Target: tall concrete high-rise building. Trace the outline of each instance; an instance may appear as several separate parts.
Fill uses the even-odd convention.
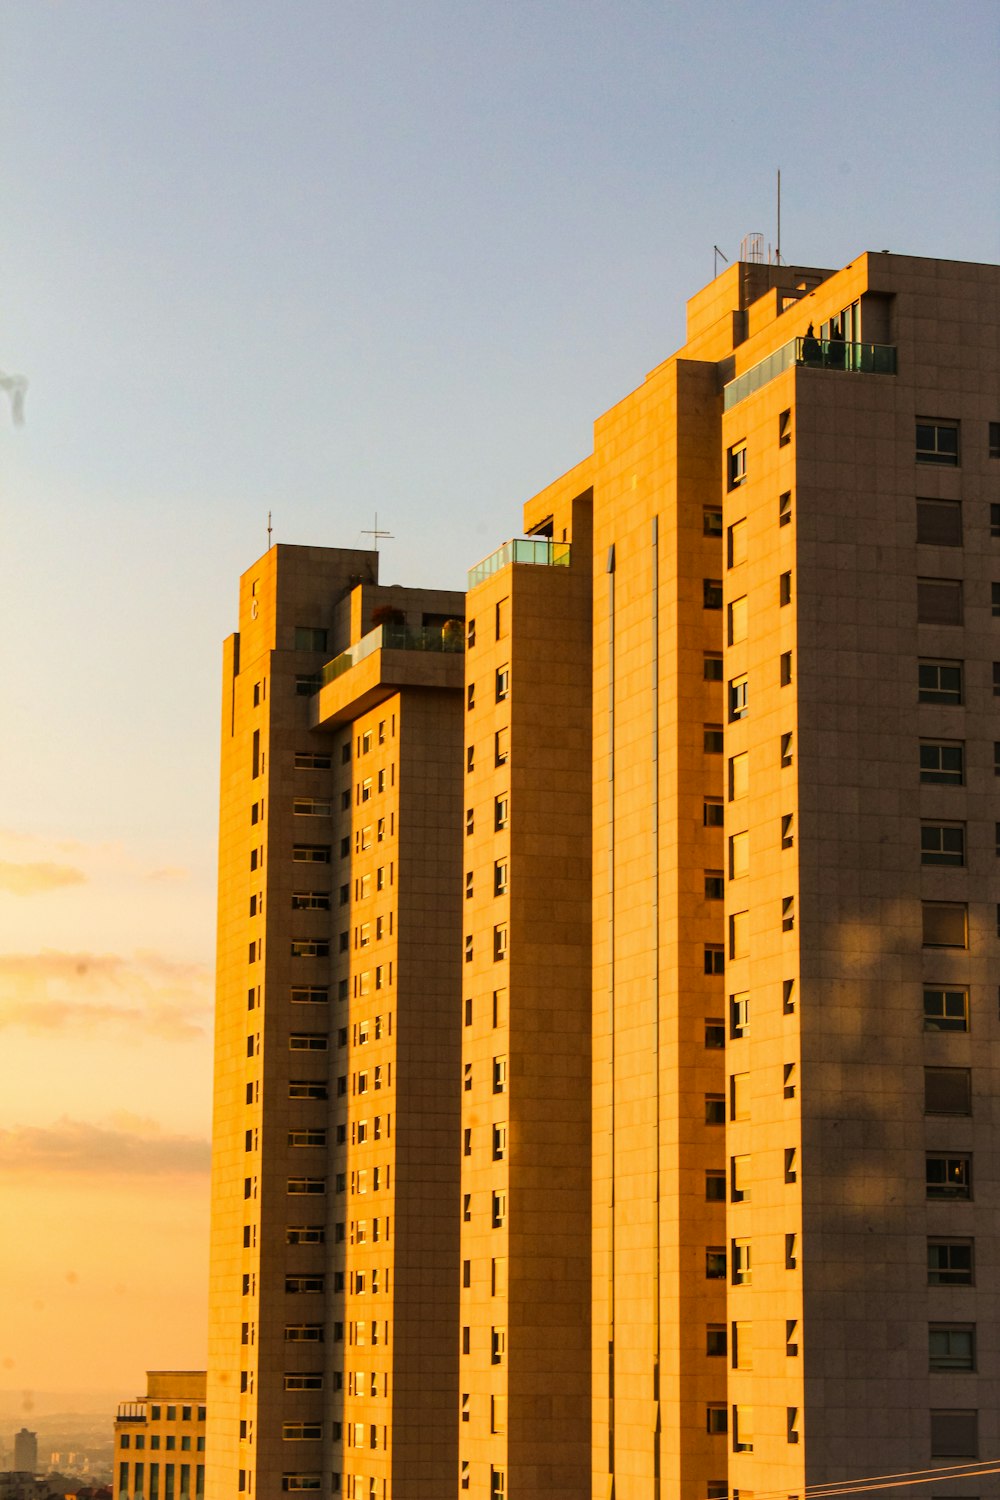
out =
[[[114,1454],[112,1493],[115,1500],[202,1500],[205,1494],[206,1426],[206,1375],[204,1371],[148,1371],[146,1395],[118,1405],[114,1427]]]
[[[470,575],[467,740],[469,802],[466,1020],[460,1485],[478,1500],[586,1492],[559,1440],[580,1427],[544,1422],[589,1389],[593,1500],[679,1500],[803,1493],[808,1484],[974,1461],[999,1449],[994,1098],[1000,1052],[997,877],[1000,749],[1000,340],[997,268],[867,254],[840,271],[745,262],[728,270],[689,303],[687,344],[595,424],[593,453],[524,507],[527,539],[507,544]],[[565,1212],[580,1179],[579,1114],[568,1109],[580,1039],[572,991],[592,971],[592,1140],[589,1200]],[[590,1371],[574,1363],[576,1327],[557,1358],[559,1313],[571,1307],[592,1215],[590,1326]],[[592,898],[590,954],[563,947],[567,917]],[[506,1314],[490,1280],[496,1255],[521,1293]],[[940,1479],[935,1495],[979,1493],[970,1479]],[[590,818],[590,858],[572,847],[580,817]],[[590,763],[591,808],[576,778]],[[508,763],[488,754],[509,735]],[[510,640],[492,624],[510,609]]]
[[[208,1500],[302,1492],[411,1500],[439,1500],[453,1482],[457,1456],[459,1101],[460,863],[463,595],[377,585],[377,554],[278,545],[241,579],[239,633],[225,645],[209,1361]]]
[[[472,568],[466,598],[376,588],[372,555],[278,548],[244,578],[238,655],[230,647],[224,741],[212,1361],[208,1498],[301,1489],[359,1497],[494,1500],[751,1500],[921,1469],[936,1500],[989,1494],[968,1471],[1000,1449],[995,1098],[1000,1060],[1000,275],[994,267],[867,253],[839,271],[741,261],[690,300],[686,344],[595,423],[593,451],[524,505],[524,533]],[[372,608],[396,598],[425,649],[393,650]],[[377,1113],[368,1057],[394,1095]],[[405,1243],[400,1194],[416,1182]],[[421,856],[405,863],[402,840],[415,832]],[[404,1056],[422,1090],[402,1093]],[[450,650],[465,615],[464,661]]]
[[[36,1474],[38,1467],[38,1447],[37,1434],[23,1427],[14,1435],[14,1471]]]

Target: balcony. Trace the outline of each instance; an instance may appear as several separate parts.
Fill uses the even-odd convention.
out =
[[[145,1402],[120,1403],[117,1409],[116,1422],[147,1422],[147,1411]]]
[[[447,653],[461,653],[464,649],[464,628],[447,631],[440,625],[411,629],[402,624],[386,623],[376,627],[323,667],[317,678],[317,692],[379,649]]]
[[[895,374],[897,370],[897,352],[894,345],[799,337],[791,341],[724,386],[724,409],[728,410],[792,366],[870,374]]]
[[[495,573],[512,563],[548,566],[569,567],[571,544],[543,538],[528,537],[509,540],[468,571],[468,586],[470,590]]]

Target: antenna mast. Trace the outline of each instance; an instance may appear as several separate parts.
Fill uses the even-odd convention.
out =
[[[272,514],[270,510],[268,511],[267,522],[268,550],[271,550],[272,540]]]
[[[391,540],[395,539],[393,535],[387,531],[379,528],[377,510],[374,516],[374,528],[363,530],[360,534],[372,536],[374,544],[374,549],[378,554],[379,548],[378,544],[380,539],[384,539]]]
[[[781,173],[779,168],[777,171],[777,229],[776,252],[776,264],[781,265]]]
[[[726,265],[729,263],[728,258],[720,249],[717,245],[713,246],[715,258],[714,262],[713,279],[718,275],[718,258],[721,256]]]

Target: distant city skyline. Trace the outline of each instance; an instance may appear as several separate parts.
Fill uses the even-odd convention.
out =
[[[0,399],[0,462],[5,494],[3,803],[0,807],[0,1216],[26,1231],[0,1235],[0,1392],[140,1390],[146,1368],[204,1365],[220,647],[236,613],[232,581],[266,547],[269,510],[276,540],[359,546],[376,513],[395,539],[382,548],[384,581],[462,588],[465,569],[496,544],[499,516],[517,533],[522,500],[590,447],[589,423],[683,340],[683,299],[711,278],[716,243],[732,261],[747,230],[774,240],[775,172],[782,169],[782,244],[787,260],[836,266],[866,248],[973,261],[997,259],[997,14],[994,4],[857,3],[805,12],[790,4],[581,7],[566,0],[473,9],[451,0],[297,5],[293,25],[270,7],[97,1],[85,8],[14,0],[5,13],[0,108],[5,133],[0,370],[29,378],[23,427]]]

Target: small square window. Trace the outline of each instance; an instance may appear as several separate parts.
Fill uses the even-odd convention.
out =
[[[703,827],[722,827],[724,823],[724,806],[721,798],[706,797],[703,803]]]
[[[941,824],[922,823],[921,828],[921,864],[928,865],[961,866],[965,865],[965,824]]]
[[[725,1357],[727,1353],[727,1330],[725,1325],[715,1325],[711,1324],[706,1326],[706,1357]]]
[[[725,960],[724,949],[722,945],[706,944],[704,948],[704,972],[708,975],[720,975],[724,973]]]
[[[706,1170],[705,1175],[705,1202],[726,1202],[726,1181],[724,1171]]]
[[[968,949],[968,907],[963,903],[922,902],[922,943],[924,947],[934,947]]]
[[[919,766],[920,782],[927,784],[960,785],[964,784],[964,744],[960,742],[934,742],[922,741],[919,748]]]
[[[703,535],[710,537],[721,537],[723,533],[723,518],[721,509],[705,507],[703,511]]]
[[[725,1435],[728,1430],[728,1411],[726,1406],[719,1404],[711,1404],[706,1407],[706,1432],[712,1435]]]
[[[944,1286],[970,1286],[974,1284],[974,1243],[972,1239],[945,1240],[941,1239],[928,1239],[927,1247],[928,1284]]]
[[[704,875],[704,888],[705,898],[709,900],[723,900],[725,887],[723,871],[706,871]]]
[[[929,1200],[956,1199],[972,1199],[972,1156],[966,1153],[928,1153],[926,1159],[926,1195]]]
[[[969,1031],[969,999],[968,990],[964,988],[954,988],[950,989],[925,986],[923,990],[923,1006],[924,1030],[965,1032]]]
[[[929,1368],[933,1371],[974,1371],[976,1367],[975,1324],[933,1324],[929,1324]]]
[[[724,746],[723,730],[721,726],[715,725],[703,725],[703,749],[705,754],[722,754]]]
[[[726,1261],[726,1252],[724,1247],[710,1247],[706,1247],[706,1279],[717,1280],[725,1280],[727,1272]]]
[[[952,1115],[967,1116],[972,1114],[971,1069],[965,1068],[924,1067],[925,1115]]]
[[[961,625],[963,621],[963,589],[961,580],[934,578],[917,578],[917,623],[943,625]]]
[[[958,661],[943,661],[921,660],[918,665],[918,698],[920,702],[951,706],[960,705],[963,700],[963,664]]]
[[[726,1119],[724,1095],[705,1094],[705,1125],[724,1125]]]
[[[916,539],[918,544],[961,547],[963,539],[962,509],[960,501],[918,498],[916,502]]]
[[[722,583],[720,579],[703,579],[703,607],[707,610],[721,610],[723,606],[723,598]]]
[[[931,1458],[948,1457],[977,1458],[979,1453],[978,1432],[978,1412],[974,1410],[949,1410],[930,1411],[931,1449]]]
[[[725,1022],[719,1018],[705,1018],[705,1047],[709,1050],[724,1050],[726,1043],[726,1033]]]
[[[918,418],[916,424],[916,463],[950,466],[959,466],[959,430],[957,421]]]
[[[707,681],[723,681],[723,659],[721,653],[705,652],[703,656],[703,678]]]

